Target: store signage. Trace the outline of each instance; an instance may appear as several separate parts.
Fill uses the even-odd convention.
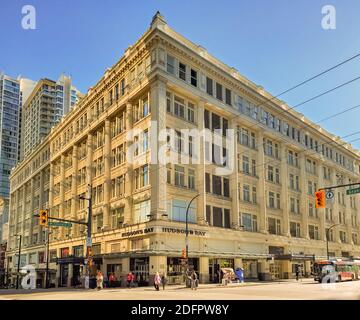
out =
[[[151,233],[158,232],[176,234],[181,234],[185,235],[186,233],[186,229],[181,228],[161,227],[152,227],[148,228],[140,229],[128,231],[121,234],[121,237],[126,238],[135,236],[139,236]],[[188,234],[192,236],[198,236],[202,237],[206,236],[206,232],[204,231],[195,230],[189,229]]]
[[[128,237],[141,235],[154,232],[154,228],[152,227],[150,228],[140,229],[127,232],[122,233],[121,236],[124,237]]]
[[[172,228],[167,227],[163,227],[162,230],[162,232],[171,233],[184,234],[185,236],[186,232],[186,229]],[[205,236],[206,234],[206,232],[204,231],[192,230],[188,230],[188,234],[190,235],[201,236]]]

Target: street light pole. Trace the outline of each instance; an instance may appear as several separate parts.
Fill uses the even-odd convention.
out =
[[[338,225],[339,224],[335,224],[333,225],[329,228],[327,229],[326,234],[326,241],[327,257],[328,262],[329,260],[329,247],[328,245],[329,233],[331,229]]]
[[[21,251],[22,235],[16,235],[19,236],[19,246],[18,259],[17,272],[16,289],[20,288],[19,287],[19,277],[20,267]]]

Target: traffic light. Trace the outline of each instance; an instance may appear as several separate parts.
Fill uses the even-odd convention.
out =
[[[40,215],[40,226],[47,226],[48,222],[48,211],[46,210],[40,210],[39,217]]]
[[[316,204],[315,202],[316,208],[325,208],[326,206],[325,192],[326,191],[323,190],[315,192]]]
[[[185,258],[183,259],[187,258],[186,254],[186,250],[184,249],[182,249],[182,258]]]

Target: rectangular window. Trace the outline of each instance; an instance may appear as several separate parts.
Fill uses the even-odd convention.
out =
[[[213,225],[217,227],[223,227],[223,221],[222,212],[222,208],[217,207],[213,207]]]
[[[184,187],[185,185],[185,171],[183,167],[176,165],[175,166],[175,185],[177,186]]]
[[[185,81],[186,81],[186,65],[180,62],[179,63],[179,78]]]
[[[197,87],[197,71],[196,71],[192,69],[191,70],[191,85],[192,85],[196,87]]]
[[[300,237],[300,223],[292,222],[290,222],[290,233],[292,237],[298,237],[296,238]]]
[[[188,169],[188,188],[193,189],[195,189],[195,170],[191,169]]]
[[[175,74],[175,61],[174,57],[173,57],[169,55],[167,55],[167,72],[169,72],[171,74]]]
[[[210,183],[210,174],[206,172],[205,175],[205,180],[206,192],[210,193],[211,192]]]
[[[226,88],[225,91],[225,100],[226,104],[230,105],[231,107],[232,103],[231,94],[231,90],[230,90]]]
[[[213,175],[212,178],[212,185],[213,193],[218,195],[222,195],[221,188],[221,177],[219,176]]]
[[[222,85],[218,83],[216,83],[216,98],[222,101],[223,100]]]
[[[187,211],[188,202],[183,200],[173,199],[172,201],[171,220],[185,222],[186,220],[186,209]],[[190,207],[188,213],[188,222],[195,223],[196,221],[196,204],[197,203],[193,202]]]
[[[207,77],[206,78],[206,90],[209,95],[213,96],[213,80],[211,78]]]

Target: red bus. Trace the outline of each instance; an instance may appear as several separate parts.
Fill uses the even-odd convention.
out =
[[[334,282],[338,282],[350,280],[355,280],[359,279],[360,275],[359,276],[360,270],[360,261],[356,260],[352,261],[332,260],[334,261],[321,261],[314,263],[314,280],[321,283],[325,282],[327,283]]]

